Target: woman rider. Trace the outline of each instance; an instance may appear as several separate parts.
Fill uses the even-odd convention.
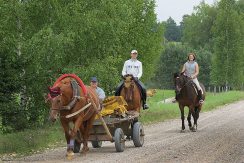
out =
[[[185,74],[187,76],[192,79],[192,80],[196,85],[198,90],[198,94],[199,102],[201,105],[204,101],[202,97],[203,91],[201,87],[197,78],[197,77],[199,73],[199,68],[198,63],[194,60],[196,60],[196,57],[194,53],[189,53],[188,55],[188,59],[186,63],[183,66],[183,68],[181,72]]]

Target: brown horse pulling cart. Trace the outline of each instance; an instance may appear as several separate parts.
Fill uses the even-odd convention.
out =
[[[82,153],[86,153],[89,149],[86,141],[91,141],[94,148],[101,147],[101,141],[110,141],[115,143],[116,151],[120,152],[124,151],[126,140],[133,140],[135,147],[141,147],[144,142],[144,132],[142,124],[138,120],[140,109],[140,105],[131,105],[131,98],[125,102],[123,94],[120,96],[113,96],[104,101],[104,109],[100,112],[99,100],[95,91],[91,87],[85,86],[80,78],[74,74],[64,74],[58,78],[51,88],[49,86],[49,93],[47,97],[47,101],[50,102],[50,119],[53,123],[59,116],[64,131],[67,144],[67,152],[66,154],[67,158],[72,159],[74,155],[74,152],[79,152],[80,150],[81,143],[83,143]],[[132,89],[129,93],[135,94]],[[137,101],[133,97],[132,101]],[[129,98],[133,95],[127,95]],[[73,127],[69,125],[73,123]],[[124,137],[127,136],[127,139]]]
[[[138,121],[139,113],[136,111],[128,111],[124,117],[117,117],[113,115],[108,115],[101,118],[105,121],[101,121],[99,118],[94,121],[92,129],[91,128],[88,140],[89,142],[90,140],[93,147],[94,148],[100,148],[102,145],[102,141],[108,141],[113,142],[115,143],[115,147],[117,152],[123,152],[125,148],[125,141],[133,140],[135,147],[142,147],[144,143],[144,132],[143,125],[139,122]],[[80,151],[80,146],[83,140],[82,137],[78,131],[74,146],[74,152],[77,153]]]

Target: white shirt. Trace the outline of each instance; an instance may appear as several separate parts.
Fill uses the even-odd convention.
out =
[[[141,78],[142,74],[142,63],[136,59],[130,59],[126,61],[125,61],[122,72],[123,77],[124,76],[128,74],[130,74],[139,79]]]
[[[105,92],[103,91],[104,90],[99,87],[97,87],[96,90],[97,96],[98,94],[99,99],[103,101],[105,98]]]

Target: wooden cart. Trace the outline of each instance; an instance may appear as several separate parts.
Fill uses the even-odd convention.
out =
[[[125,117],[120,118],[116,117],[108,116],[103,117],[106,126],[104,128],[104,124],[102,124],[102,121],[98,119],[94,121],[93,127],[90,133],[89,140],[94,148],[100,148],[102,145],[102,141],[108,141],[113,142],[115,143],[115,147],[117,152],[123,152],[125,148],[125,141],[133,140],[135,147],[142,147],[144,143],[144,132],[143,125],[139,122],[138,121],[139,113],[134,111],[130,111]],[[79,133],[76,140],[75,139],[74,152],[77,153],[81,150],[80,149],[81,143],[78,142],[82,142],[82,137]],[[105,129],[107,128],[108,130]]]

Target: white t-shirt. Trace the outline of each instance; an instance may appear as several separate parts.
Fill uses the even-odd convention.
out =
[[[123,67],[122,74],[123,76],[129,74],[133,75],[133,76],[138,78],[139,79],[141,78],[142,74],[142,63],[136,59],[130,59],[126,61],[125,62]]]

